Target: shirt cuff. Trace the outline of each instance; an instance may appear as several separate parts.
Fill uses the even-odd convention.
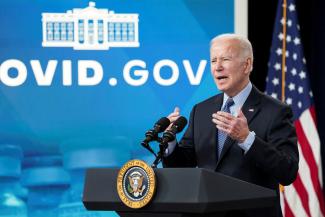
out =
[[[175,140],[172,140],[174,141],[168,143],[168,146],[166,150],[165,149],[164,157],[168,157],[174,150],[176,146],[177,142],[176,138]]]
[[[255,139],[255,135],[256,135],[254,131],[250,131],[250,132],[247,137],[243,143],[238,143],[239,147],[243,149],[245,154],[246,154],[248,150],[249,150],[253,143]]]

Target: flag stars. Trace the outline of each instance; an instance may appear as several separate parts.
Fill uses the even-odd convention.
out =
[[[299,74],[300,78],[302,79],[306,78],[306,73],[303,71],[302,70]]]
[[[276,63],[274,66],[275,70],[277,70],[277,71],[281,69],[281,67],[280,63]]]
[[[273,85],[276,86],[279,84],[279,79],[278,78],[274,78],[272,81]]]
[[[295,37],[293,41],[295,45],[299,45],[300,43],[300,38],[296,37]]]
[[[288,43],[291,42],[291,36],[289,35],[287,35],[286,40]]]
[[[288,27],[291,27],[292,25],[292,20],[288,19],[286,23]],[[281,24],[284,25],[285,20],[282,16],[282,19],[280,21]]]
[[[280,22],[283,26],[284,22],[284,18],[282,16],[282,20],[281,18]]]
[[[295,89],[295,84],[294,83],[290,83],[288,87],[290,91],[296,90]]]
[[[290,105],[292,104],[292,99],[291,98],[287,98],[286,101],[287,104]]]
[[[299,108],[303,107],[302,106],[302,104],[300,100],[297,105],[298,105]]]
[[[277,93],[272,93],[271,96],[272,97],[276,99],[277,99]]]
[[[289,8],[290,13],[291,12],[295,10],[295,5],[291,3],[288,8]]]
[[[309,87],[306,66],[306,62],[301,45],[303,44],[303,40],[299,34],[300,27],[296,18],[296,6],[293,0],[289,0],[287,4],[280,3],[286,11],[287,15],[286,17],[279,17],[276,22],[276,29],[275,29],[271,53],[268,66],[268,75],[266,92],[273,98],[277,99],[281,99],[281,92],[279,89],[281,85],[285,85],[286,96],[283,100],[287,105],[291,106],[295,115],[295,118],[299,118],[303,110],[311,106],[312,101],[313,95]],[[287,43],[286,49],[281,48],[283,42]],[[285,76],[286,80],[282,80],[282,73],[287,72]],[[282,60],[286,60],[282,64]]]

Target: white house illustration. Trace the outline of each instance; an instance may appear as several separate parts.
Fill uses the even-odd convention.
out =
[[[67,13],[42,13],[42,20],[43,38],[42,47],[72,47],[76,50],[107,50],[111,47],[139,47],[138,18],[138,14],[118,14],[108,10],[109,9],[97,9],[94,2],[89,2],[89,6],[83,9],[76,8],[72,10],[68,10]]]

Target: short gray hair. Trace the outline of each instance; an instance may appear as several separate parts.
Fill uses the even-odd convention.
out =
[[[210,41],[210,49],[212,45],[215,41],[216,41],[220,39],[230,39],[239,41],[239,45],[242,49],[244,53],[245,53],[247,57],[251,57],[253,63],[253,51],[252,46],[250,42],[247,38],[247,37],[237,34],[231,33],[225,33],[227,34],[222,34],[215,37]]]

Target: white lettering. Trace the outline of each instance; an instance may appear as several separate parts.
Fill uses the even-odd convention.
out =
[[[72,84],[72,64],[70,60],[64,60],[62,64],[63,76],[63,85],[66,86],[71,86]]]
[[[203,75],[207,62],[207,60],[201,60],[199,64],[197,71],[195,76],[189,60],[183,60],[183,64],[190,83],[192,85],[199,85],[201,81]]]
[[[78,84],[82,86],[91,86],[96,85],[101,82],[101,81],[103,77],[103,70],[101,64],[96,61],[92,60],[81,60],[79,61],[78,62]],[[88,76],[88,69],[92,69],[93,71],[93,76]]]
[[[144,61],[140,60],[131,60],[124,66],[123,73],[124,80],[129,84],[133,86],[138,86],[142,85],[147,81],[149,72],[146,69],[145,71],[146,65],[146,64]],[[133,73],[135,76],[139,76],[141,78],[135,79],[133,79],[130,74],[131,67],[138,66],[142,68],[145,69],[143,70],[134,70]]]
[[[27,77],[27,69],[23,62],[14,59],[10,59],[5,61],[1,64],[0,71],[0,79],[5,85],[10,86],[18,86],[24,83]],[[10,68],[15,68],[17,71],[17,76],[15,77],[14,78],[9,76],[8,72]]]
[[[154,78],[157,82],[158,83],[164,86],[169,86],[175,83],[177,80],[179,76],[179,69],[176,63],[170,60],[166,60],[161,60],[155,64],[155,65],[153,69],[153,74]],[[161,73],[160,71],[162,67],[166,67],[166,66],[170,67],[172,71],[171,70],[172,74],[171,77],[167,79],[163,79],[160,74]]]
[[[32,60],[30,61],[32,69],[34,73],[37,84],[41,86],[50,86],[52,83],[53,78],[56,68],[58,61],[56,60],[51,60],[49,61],[45,71],[44,73],[43,71],[39,60]]]
[[[72,86],[74,76],[78,81],[78,85],[83,86],[94,86],[100,84],[104,75],[104,71],[102,65],[98,62],[94,60],[79,60],[77,68],[73,70],[73,65],[72,60],[62,60],[62,72],[57,68],[59,60],[49,60],[46,65],[41,64],[40,60],[30,60],[31,70],[30,75],[34,75],[37,86],[49,86],[53,84],[55,72],[62,73],[62,86]],[[187,77],[190,85],[200,85],[207,64],[207,60],[200,60],[198,66],[193,68],[190,60],[186,59],[182,60],[183,68],[171,59],[162,59],[155,63],[152,70],[153,81],[162,86],[170,86],[175,84],[178,80],[181,72],[185,71],[186,75],[181,75]],[[22,61],[15,59],[9,59],[0,64],[0,81],[7,86],[19,86],[25,82],[27,78],[27,67]],[[147,63],[143,60],[136,59],[128,61],[124,66],[123,71],[124,81],[131,86],[142,86],[147,82],[151,73],[151,69],[147,69]],[[112,87],[116,86],[118,82],[117,78],[109,76],[108,80],[108,84]],[[73,72],[78,73],[73,76]]]

